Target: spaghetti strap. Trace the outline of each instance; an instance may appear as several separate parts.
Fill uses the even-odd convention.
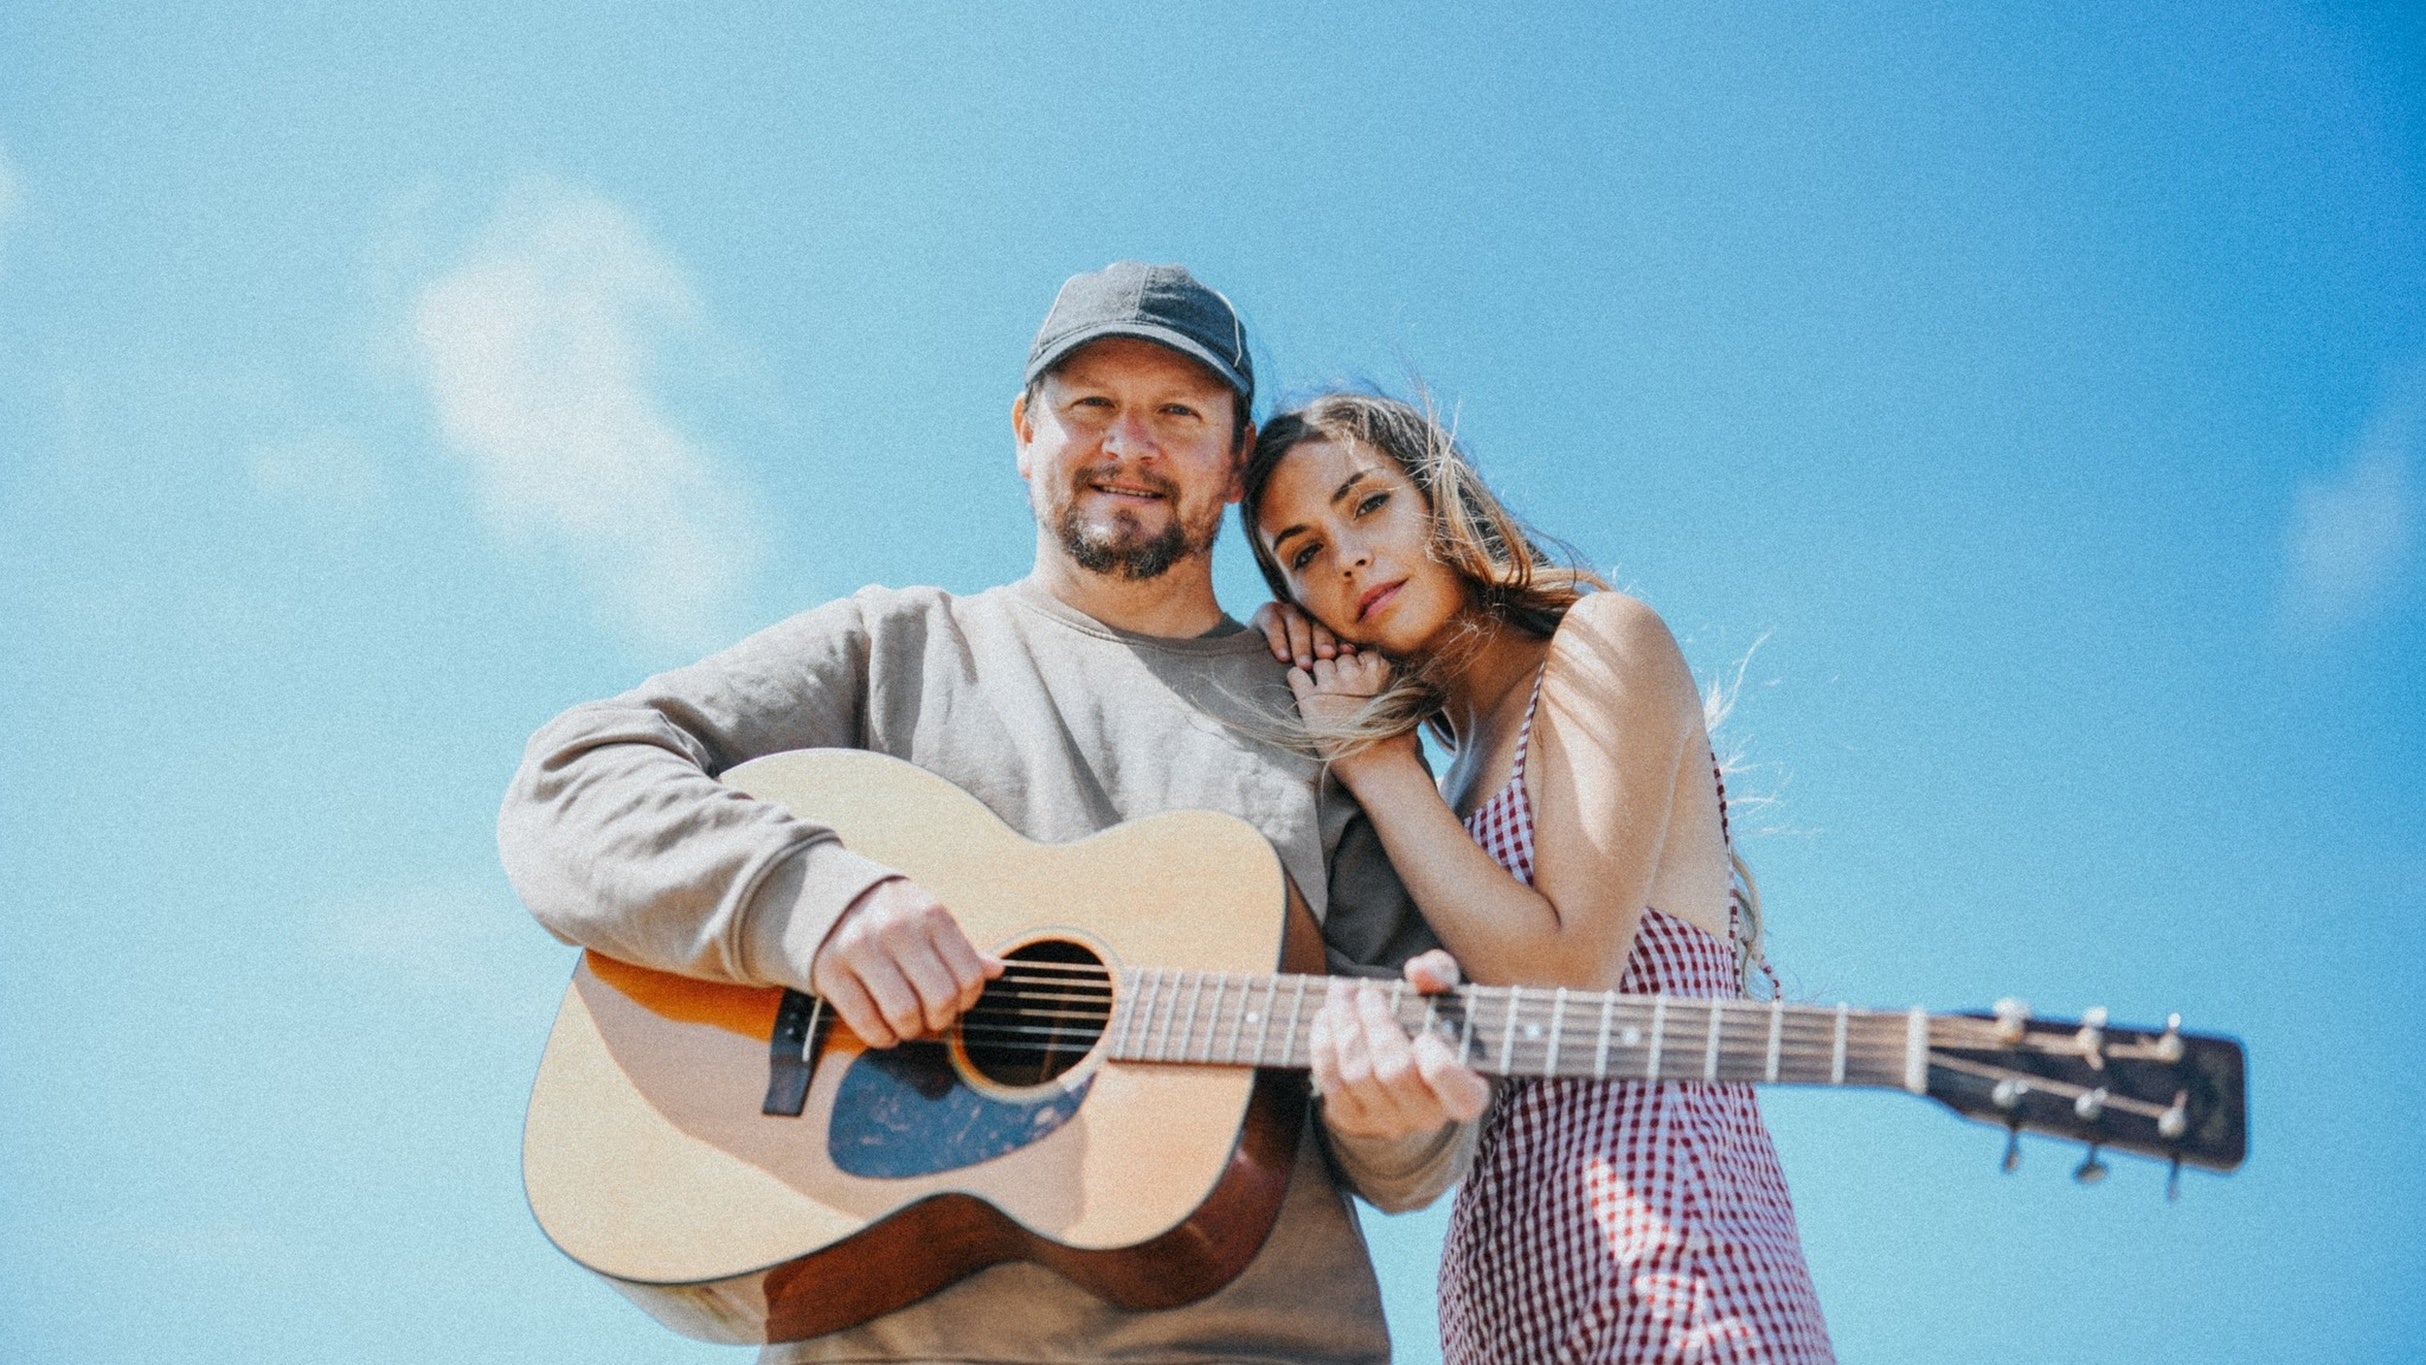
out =
[[[1547,666],[1546,660],[1537,672],[1519,734],[1511,771],[1510,784],[1520,784],[1525,772],[1536,711]]]

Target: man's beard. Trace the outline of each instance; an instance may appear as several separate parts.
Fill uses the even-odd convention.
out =
[[[1189,525],[1186,508],[1179,503],[1176,488],[1161,479],[1141,480],[1172,502],[1173,515],[1161,531],[1146,537],[1127,512],[1116,513],[1109,525],[1091,524],[1079,511],[1075,493],[1068,496],[1054,512],[1055,529],[1072,560],[1087,571],[1138,581],[1155,579],[1183,560],[1209,552],[1220,531],[1220,505],[1198,526]],[[1086,471],[1074,482],[1080,488],[1103,471]]]

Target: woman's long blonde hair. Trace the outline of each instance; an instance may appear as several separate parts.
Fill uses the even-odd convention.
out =
[[[1333,757],[1431,724],[1442,739],[1450,739],[1443,712],[1447,694],[1438,681],[1444,664],[1459,661],[1504,628],[1547,639],[1576,600],[1609,585],[1561,544],[1537,533],[1509,511],[1483,481],[1451,430],[1437,418],[1428,399],[1419,406],[1374,393],[1332,393],[1270,420],[1260,431],[1244,471],[1241,517],[1253,557],[1277,601],[1298,605],[1260,529],[1260,508],[1272,475],[1291,449],[1310,442],[1357,442],[1393,461],[1425,497],[1432,517],[1430,555],[1453,570],[1465,585],[1469,604],[1447,639],[1423,658],[1397,660],[1392,683],[1346,720],[1307,726],[1306,740],[1319,752]],[[1729,842],[1738,923],[1737,974],[1749,992],[1756,966],[1766,972],[1761,947],[1764,929],[1757,884]]]

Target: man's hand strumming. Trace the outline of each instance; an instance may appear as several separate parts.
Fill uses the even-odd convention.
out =
[[[975,1003],[987,982],[1002,973],[1003,962],[973,947],[947,908],[913,880],[895,877],[866,890],[845,910],[811,962],[811,985],[850,1029],[872,1048],[889,1048],[902,1041],[940,1033]]]

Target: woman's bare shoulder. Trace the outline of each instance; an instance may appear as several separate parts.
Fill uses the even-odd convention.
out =
[[[1669,691],[1681,686],[1686,694],[1694,693],[1691,678],[1673,634],[1656,611],[1638,599],[1614,590],[1590,593],[1569,607],[1552,640],[1546,688],[1556,681],[1571,687]]]

